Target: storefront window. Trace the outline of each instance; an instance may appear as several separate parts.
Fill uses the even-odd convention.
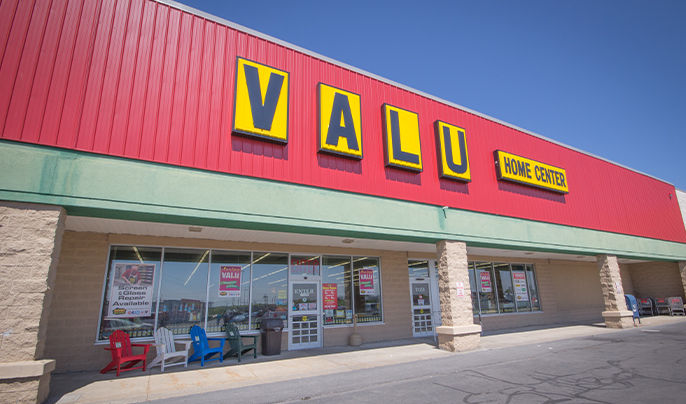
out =
[[[344,257],[328,256],[322,258],[322,286],[324,321],[323,325],[352,324],[352,281],[351,260],[349,256]]]
[[[235,323],[240,330],[249,330],[250,284],[250,270],[251,254],[247,252],[229,252],[214,250],[211,255],[210,278],[210,284],[208,290],[208,311],[207,332],[225,332],[227,323]]]
[[[320,256],[311,256],[291,255],[291,263],[290,274],[293,276],[297,276],[302,277],[306,279],[312,277],[318,277],[320,274]]]
[[[479,297],[479,305],[482,314],[494,313],[498,313],[498,304],[497,299],[496,286],[494,283],[494,275],[493,273],[492,264],[488,262],[475,262],[475,275]]]
[[[127,332],[133,338],[141,337],[152,338],[155,327],[166,327],[177,335],[187,335],[194,324],[204,327],[209,335],[223,334],[228,323],[236,323],[241,331],[259,330],[261,319],[265,316],[281,318],[286,323],[288,310],[289,276],[295,281],[318,282],[321,276],[320,296],[313,296],[306,304],[317,303],[324,315],[322,321],[324,325],[352,325],[354,313],[359,313],[358,322],[382,322],[382,306],[379,259],[371,257],[290,255],[281,253],[127,246],[112,246],[102,306],[102,314],[97,337],[100,342],[106,340],[113,331],[119,329]]]
[[[104,302],[102,308],[102,317],[98,334],[98,339],[102,340],[107,339],[112,332],[119,329],[128,333],[132,338],[152,336],[155,324],[155,319],[162,249],[156,248],[129,246],[113,246],[110,252],[110,257],[108,275],[106,282]]]
[[[429,277],[429,264],[428,260],[408,260],[408,264],[409,276],[411,278],[416,278]]]
[[[532,306],[532,310],[541,310],[540,300],[539,297],[535,274],[534,270],[533,265],[526,265],[527,284],[530,295],[530,299]]]
[[[469,263],[469,278],[471,294],[472,305],[474,314],[478,314],[480,312],[479,305],[479,301],[476,283],[475,278],[475,274],[474,263]]]
[[[512,275],[514,295],[518,312],[524,312],[531,311],[530,296],[525,269],[526,266],[522,264],[514,264],[511,266],[512,270]]]
[[[382,321],[381,310],[381,292],[379,272],[379,262],[378,258],[362,257],[353,257],[353,272],[354,304],[354,311],[357,316],[358,323]]]
[[[496,277],[496,287],[498,295],[500,312],[503,313],[515,312],[515,303],[514,292],[512,282],[512,277],[509,264],[497,263],[493,265]]]
[[[168,328],[175,334],[189,334],[193,325],[205,326],[207,283],[210,250],[166,248],[164,254],[164,263],[161,284],[161,296],[159,306],[158,326]]]
[[[506,313],[540,311],[540,305],[534,269],[532,264],[516,264],[481,262],[469,262],[469,274],[473,308],[474,314]]]
[[[252,285],[252,296],[251,301],[252,305],[251,322],[252,329],[259,329],[261,320],[264,316],[277,317],[286,321],[287,314],[288,272],[289,265],[288,254],[253,252],[252,270],[253,274]]]

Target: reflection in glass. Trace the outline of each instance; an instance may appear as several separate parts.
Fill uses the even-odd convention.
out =
[[[288,260],[288,254],[274,253],[265,253],[255,252],[253,255],[252,270],[253,274],[251,303],[252,301],[251,326],[252,329],[259,329],[261,320],[264,316],[281,318],[285,322],[287,314]]]
[[[527,312],[541,310],[534,268],[533,264],[516,264],[481,262],[469,262],[469,275],[474,315],[479,313],[486,314],[490,313]]]
[[[512,275],[515,298],[518,312],[524,312],[531,311],[530,296],[528,288],[528,282],[525,270],[525,265],[521,264],[512,264]]]
[[[479,302],[482,314],[493,313],[498,313],[498,307],[496,291],[494,283],[494,276],[491,263],[487,262],[475,262],[475,271],[477,286],[479,293]]]
[[[207,332],[225,332],[227,323],[235,323],[240,330],[248,330],[250,297],[250,260],[251,256],[249,252],[231,252],[214,250],[211,257],[210,280],[208,300],[209,302],[208,313]]]
[[[509,264],[497,263],[494,266],[496,277],[496,286],[498,295],[500,312],[503,313],[515,312],[515,308],[514,291],[512,283],[512,278]]]
[[[336,288],[336,302],[331,302],[323,301],[324,325],[339,324],[352,324],[352,318],[351,260],[349,256],[340,257],[332,256],[324,256],[322,260],[323,261],[322,274],[322,290]]]
[[[526,270],[528,289],[529,287],[530,298],[532,305],[532,310],[541,310],[541,306],[538,292],[538,288],[536,282],[535,272],[533,266],[529,264],[530,265],[526,265]]]
[[[151,337],[154,329],[159,280],[160,267],[162,252],[162,248],[156,248],[129,246],[112,246],[110,252],[110,258],[108,274],[108,278],[106,282],[105,297],[103,304],[102,319],[98,335],[99,340],[107,339],[112,332],[119,329],[128,333],[131,338],[142,337]],[[134,273],[136,264],[153,265],[154,269],[152,276],[146,275],[145,283],[152,285],[153,291],[151,299],[142,299],[150,303],[143,308],[150,309],[151,315],[143,317],[138,316],[132,317],[122,317],[116,314],[109,313],[113,282],[115,276],[130,278],[125,281],[129,283],[138,281]],[[115,271],[115,266],[126,270]],[[120,292],[117,287],[115,293]]]
[[[471,296],[473,311],[474,314],[478,314],[480,311],[479,306],[479,302],[476,285],[475,276],[474,263],[469,263],[469,277]]]
[[[429,282],[413,282],[411,285],[413,306],[430,306],[429,286]]]
[[[353,257],[354,304],[354,310],[357,315],[357,321],[361,323],[366,322],[375,322],[382,321],[381,312],[381,297],[379,280],[379,262],[378,258],[361,257]]]
[[[320,275],[320,256],[311,256],[291,255],[291,261],[290,274],[296,276],[309,277],[316,276]]]
[[[314,282],[303,283],[293,283],[292,290],[293,296],[292,301],[293,305],[292,310],[294,312],[314,312],[318,310],[317,284]]]
[[[205,326],[205,321],[207,285],[207,279],[209,267],[209,250],[191,249],[165,248],[164,267],[162,277],[161,293],[158,326],[168,328],[175,334],[188,334],[193,325]]]
[[[289,267],[288,254],[177,248],[158,248],[131,246],[112,246],[107,271],[98,340],[105,341],[114,330],[120,329],[129,333],[132,338],[142,337],[151,338],[155,327],[166,327],[178,335],[188,334],[191,326],[196,324],[205,328],[210,335],[223,333],[228,322],[236,322],[241,330],[259,329],[261,318],[267,314],[286,320],[288,305],[288,285]],[[382,322],[382,311],[379,259],[367,257],[333,256],[304,256],[292,255],[294,272],[300,272],[294,280],[321,272],[322,286],[320,307],[324,315],[324,323],[330,325],[351,324],[355,312],[360,313],[359,322]],[[129,312],[110,314],[113,278],[118,297],[127,285],[121,286],[123,281],[138,287],[149,285],[139,307],[146,316],[129,317]],[[328,285],[328,297],[324,299],[324,285]]]
[[[428,260],[408,260],[408,270],[410,278],[425,277],[429,277],[429,264]]]

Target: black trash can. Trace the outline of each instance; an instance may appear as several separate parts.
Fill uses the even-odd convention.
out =
[[[283,320],[279,318],[263,318],[261,321],[260,331],[261,335],[261,343],[262,355],[279,355],[281,352],[281,343],[283,324]]]

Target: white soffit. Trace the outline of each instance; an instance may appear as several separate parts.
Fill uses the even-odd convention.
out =
[[[163,223],[98,218],[75,216],[68,216],[66,220],[66,230],[86,232],[184,238],[188,238],[244,242],[305,245],[344,248],[369,249],[395,251],[407,251],[410,258],[414,254],[436,254],[435,244],[369,239],[350,238],[292,233],[263,231]],[[595,262],[595,256],[529,251],[474,247],[468,247],[467,251],[470,256],[477,257],[500,257],[512,259],[542,259]],[[642,262],[637,260],[619,259],[620,263]]]
[[[409,251],[423,253],[436,253],[435,245],[422,243],[351,238],[292,233],[251,230],[162,223],[133,221],[72,216],[68,216],[66,222],[66,230],[103,233],[124,234],[217,240],[244,242],[307,245],[345,248],[372,249],[398,251]]]
[[[595,262],[595,257],[593,256],[567,254],[518,250],[496,249],[492,248],[468,247],[467,250],[471,260],[472,257],[505,257],[512,258],[535,259],[566,260],[578,261]]]

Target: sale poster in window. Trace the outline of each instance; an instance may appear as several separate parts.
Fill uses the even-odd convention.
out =
[[[323,305],[323,310],[334,310],[338,308],[337,299],[337,283],[322,283]]]
[[[240,297],[241,266],[220,266],[220,276],[218,293],[220,297]]]
[[[120,318],[147,317],[151,315],[153,297],[155,264],[133,264],[115,263],[112,277],[107,318]]]
[[[288,304],[286,303],[287,295],[287,290],[285,289],[279,289],[277,293],[277,306],[282,306]]]
[[[526,275],[524,271],[512,271],[512,275],[514,280],[513,284],[515,292],[515,297],[517,302],[524,301],[528,301],[529,299],[528,295],[526,279]]]
[[[360,269],[359,272],[359,291],[360,295],[375,295],[374,284],[374,271],[371,269]]]
[[[491,293],[492,291],[492,286],[490,273],[489,271],[485,271],[479,270],[479,283],[481,291],[481,292],[486,293]]]

